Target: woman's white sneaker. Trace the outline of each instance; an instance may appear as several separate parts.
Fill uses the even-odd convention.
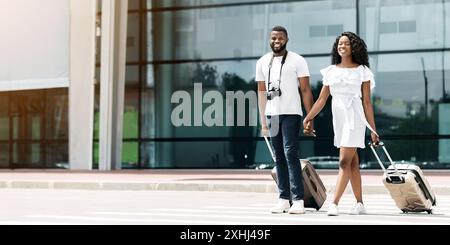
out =
[[[282,213],[289,212],[287,211],[291,208],[289,200],[283,199],[279,199],[276,205],[272,208],[270,210],[271,213]]]
[[[327,213],[328,216],[337,216],[339,215],[338,206],[336,204],[332,203],[329,206]]]
[[[367,212],[363,204],[359,202],[358,202],[350,212],[351,215],[360,215],[367,214]]]

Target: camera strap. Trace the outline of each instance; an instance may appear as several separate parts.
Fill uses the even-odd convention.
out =
[[[279,86],[281,85],[281,81],[282,71],[284,65],[288,54],[288,53],[287,49],[285,53],[283,56],[281,63],[280,73],[279,78]],[[269,68],[268,77],[268,86],[270,86],[271,82],[271,70],[273,62],[273,61],[275,57],[273,54],[272,57],[268,67]],[[267,89],[269,89],[268,87]]]

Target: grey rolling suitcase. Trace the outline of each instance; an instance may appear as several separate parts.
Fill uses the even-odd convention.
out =
[[[372,144],[369,144],[380,165],[384,171],[383,182],[385,186],[394,200],[398,208],[405,213],[412,212],[426,212],[430,214],[432,213],[432,209],[436,204],[436,196],[421,170],[417,165],[411,164],[395,164],[386,149],[386,148],[381,141],[380,145],[385,153],[390,162],[390,166],[386,169],[379,157],[375,148]]]
[[[314,208],[318,210],[322,207],[327,197],[326,193],[326,189],[324,185],[319,176],[312,165],[309,161],[304,159],[300,159],[299,164],[301,164],[302,170],[302,176],[304,188],[304,206],[307,208]],[[272,157],[275,162],[275,156],[268,140],[265,135],[265,140]],[[277,178],[276,167],[274,167],[271,172],[272,177],[277,183]]]

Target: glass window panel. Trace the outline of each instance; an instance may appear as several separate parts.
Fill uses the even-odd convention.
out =
[[[18,147],[19,148],[17,143],[13,143],[12,146],[12,161],[13,163],[17,163],[18,161],[18,154],[19,156],[18,149],[19,151]]]
[[[151,142],[141,143],[141,156],[140,161],[142,165],[142,168],[156,168],[155,153],[155,143]]]
[[[307,62],[309,70],[310,70],[310,83],[312,87],[318,86],[322,87],[322,75],[320,74],[320,70],[327,67],[327,66],[331,65],[331,56],[329,57],[320,57],[316,58],[316,57],[313,58],[309,57],[305,58]],[[330,44],[330,51],[332,48],[332,44]]]
[[[445,16],[445,21],[443,26],[442,31],[445,35],[445,47],[448,48],[450,47],[450,31],[447,30],[450,25],[450,0],[445,0],[445,6],[442,11],[444,16]]]
[[[450,103],[446,102],[448,103],[443,103],[439,104],[439,134],[449,136],[450,134]],[[439,142],[439,161],[441,162],[445,162],[450,163],[450,139],[440,139]]]
[[[94,113],[94,140],[98,140],[99,138],[99,125],[100,115],[99,110],[96,110]]]
[[[45,120],[46,124],[46,134],[47,139],[68,139],[68,133],[69,129],[68,120],[69,119],[68,112],[69,101],[68,94],[68,89],[57,89],[53,90],[49,90],[47,93],[46,104],[46,116]]]
[[[256,84],[254,80],[255,61],[239,61],[234,62],[225,62],[195,63],[171,65],[155,65],[155,80],[157,84],[155,93],[157,94],[155,112],[156,134],[157,137],[212,137],[233,135],[232,127],[209,127],[205,126],[197,127],[174,127],[171,123],[171,111],[182,103],[178,103],[171,104],[171,98],[174,92],[179,91],[184,91],[190,96],[191,103],[185,102],[188,108],[186,111],[187,117],[191,117],[191,124],[192,126],[195,113],[201,117],[206,109],[214,103],[206,103],[202,105],[194,105],[194,83],[201,84],[203,94],[209,92],[219,94],[218,102],[214,101],[215,105],[220,107],[220,102],[225,107],[226,99],[225,97],[226,91],[234,92],[241,91],[256,99]],[[257,110],[256,106],[250,110],[247,99],[246,114],[246,122],[251,118],[257,117]],[[217,116],[222,116],[222,122],[224,126],[227,113],[236,120],[238,116],[232,115],[233,111],[229,109],[228,113],[225,109],[221,112],[217,110]],[[243,136],[248,136],[253,135],[252,131],[253,127],[248,127],[247,132]],[[236,114],[237,109],[233,110]],[[200,117],[203,126],[203,121]]]
[[[155,66],[155,79],[158,85],[170,83],[172,91],[179,89],[192,88],[194,83],[201,83],[205,86],[212,87],[219,87],[222,83],[221,77],[224,73],[234,73],[241,77],[245,82],[250,83],[252,78],[254,77],[254,71],[255,61],[244,61],[240,62],[236,61],[237,62],[222,62],[200,63],[190,63],[171,65],[159,65]]]
[[[9,98],[8,93],[0,93],[0,141],[3,140],[9,140]]]
[[[182,142],[163,142],[149,143],[155,145],[156,163],[153,168],[247,168],[254,164],[256,145],[256,140],[242,141],[237,140],[235,141],[229,140],[231,141],[204,141]]]
[[[138,62],[140,59],[140,55],[139,57],[140,51],[140,34],[139,13],[129,13],[128,16],[127,42],[126,47],[127,45],[127,53],[126,51],[127,62]]]
[[[131,65],[133,66],[127,66],[126,69],[126,79],[125,77],[126,86],[135,85],[139,85],[139,66],[135,65]]]
[[[0,117],[0,140],[8,140],[9,138],[9,118],[7,117]]]
[[[397,33],[397,22],[382,22],[384,23],[380,23],[380,32],[381,34],[390,33]]]
[[[154,138],[155,136],[155,92],[154,83],[155,85],[154,76],[154,65],[148,65],[146,69],[142,69],[143,75],[141,76],[145,79],[142,83],[141,94],[141,138]],[[141,158],[146,159],[144,154]]]
[[[58,168],[67,169],[70,167],[69,164],[68,143],[58,142],[59,143],[54,143],[46,145],[47,149],[46,154],[47,167],[52,168]]]
[[[327,30],[326,26],[322,26],[324,25],[320,26],[310,26],[310,37],[321,37],[326,36],[326,30]]]
[[[445,12],[448,8],[448,1],[436,0],[398,0],[390,1],[368,0],[360,0],[360,11],[361,37],[363,37],[370,51],[390,50],[441,48],[444,47],[444,43],[448,45],[449,40],[445,38],[446,28],[444,24],[449,22]]]
[[[148,65],[147,68],[148,69],[143,72],[146,72],[146,79],[145,83],[143,83],[144,88],[153,88],[155,83],[154,74],[154,70],[153,65]]]
[[[36,143],[38,144],[31,144],[31,163],[34,164],[42,164],[42,158],[41,160],[42,150],[42,144]]]
[[[344,25],[339,24],[341,25],[328,25],[327,28],[327,36],[336,37],[338,36],[344,31],[343,26]]]
[[[37,140],[41,139],[41,133],[42,119],[41,115],[30,116],[31,126],[31,139],[33,140]]]
[[[437,115],[438,105],[442,99],[442,78],[442,52],[430,53],[393,54],[385,55],[372,55],[371,60],[372,70],[375,74],[376,87],[373,96],[377,123],[377,127],[382,134],[392,134],[396,135],[409,134],[418,134],[433,135],[437,134]],[[427,124],[427,128],[422,126]]]
[[[445,72],[444,70],[445,82],[443,83],[445,94],[445,98],[442,103],[439,103],[439,111],[438,115],[439,129],[439,135],[450,135],[450,76],[450,52],[446,52],[445,55]],[[440,139],[439,142],[439,162],[444,162],[450,164],[450,139]]]
[[[100,66],[96,66],[95,71],[95,78],[97,82],[98,84],[100,80],[100,76],[101,70]]]
[[[140,145],[136,142],[124,142],[122,145],[122,167],[123,169],[136,168],[138,167],[138,145]]]
[[[19,117],[17,116],[13,116],[12,119],[12,124],[13,130],[12,134],[12,139],[19,139],[19,129],[18,125],[19,121]]]
[[[134,139],[138,138],[138,128],[139,106],[139,93],[138,89],[127,88],[125,94],[125,102],[123,118],[123,139]]]
[[[9,144],[7,143],[0,143],[0,168],[5,168],[9,167]]]
[[[154,60],[190,59],[235,58],[260,56],[269,51],[268,39],[271,28],[276,25],[282,25],[287,28],[290,40],[287,48],[301,54],[322,53],[328,53],[332,44],[335,40],[336,34],[343,30],[356,31],[356,10],[354,1],[304,1],[298,2],[281,3],[262,5],[250,5],[214,8],[207,8],[172,11],[155,12],[148,18],[149,34],[148,45],[154,45],[153,49]],[[316,26],[329,26],[329,36],[310,36],[309,31]],[[331,18],[327,19],[323,16],[340,16],[340,18]],[[164,26],[174,26],[174,28],[164,28]]]
[[[43,155],[42,148],[43,144],[39,143],[25,142],[27,143],[13,143],[13,154],[12,159],[15,167],[25,166],[30,167],[44,167],[44,162],[42,157]]]
[[[131,10],[139,10],[140,6],[139,6],[141,1],[144,1],[142,0],[128,0],[128,9]]]
[[[7,97],[0,96],[0,103],[5,106],[0,109],[0,122],[7,125],[0,129],[1,136],[0,144],[4,144],[1,155],[2,159],[8,159],[8,166],[10,158],[13,164],[11,167],[27,167],[38,168],[53,167],[52,158],[62,155],[68,156],[68,147],[66,142],[68,139],[68,88],[55,89],[24,91],[13,91],[6,93]],[[54,145],[59,147],[57,151],[50,151],[50,145]],[[12,140],[10,143],[9,136],[9,127],[12,127]],[[4,151],[6,145],[8,145],[8,152]],[[11,146],[12,155],[8,154]]]
[[[143,89],[142,92],[142,99],[141,116],[142,114],[141,123],[141,134],[143,138],[154,138],[155,136],[155,94],[154,89]]]
[[[100,71],[99,66],[100,68],[101,58],[101,29],[100,31],[99,28],[95,31],[98,32],[95,34],[99,36],[96,36],[95,56],[95,60],[96,68],[99,68],[98,75],[96,75],[96,78],[100,78]],[[100,18],[98,16],[96,20],[100,22]],[[97,71],[96,72],[97,74]]]
[[[93,135],[94,140],[98,140],[99,139],[99,135],[100,113],[100,83],[96,83],[95,86],[94,106],[94,137]]]
[[[0,140],[8,140],[9,138],[9,117],[1,116],[0,117]]]
[[[444,65],[445,69],[443,75],[444,77],[443,82],[444,80],[443,87],[443,91],[445,91],[445,98],[447,103],[450,102],[450,52],[445,52],[445,56]]]
[[[399,31],[400,33],[409,32],[416,32],[416,22],[414,21],[403,21],[399,22]]]
[[[93,148],[93,169],[98,169],[99,167],[99,143],[95,142],[94,141]]]

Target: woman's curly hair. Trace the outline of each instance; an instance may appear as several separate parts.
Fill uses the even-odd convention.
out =
[[[341,57],[338,52],[338,47],[339,39],[343,36],[347,36],[349,39],[351,44],[352,54],[352,60],[356,63],[360,65],[364,65],[370,68],[367,47],[363,39],[362,39],[357,35],[355,33],[349,32],[344,32],[339,36],[337,37],[332,50],[332,64],[335,65],[341,63]]]

